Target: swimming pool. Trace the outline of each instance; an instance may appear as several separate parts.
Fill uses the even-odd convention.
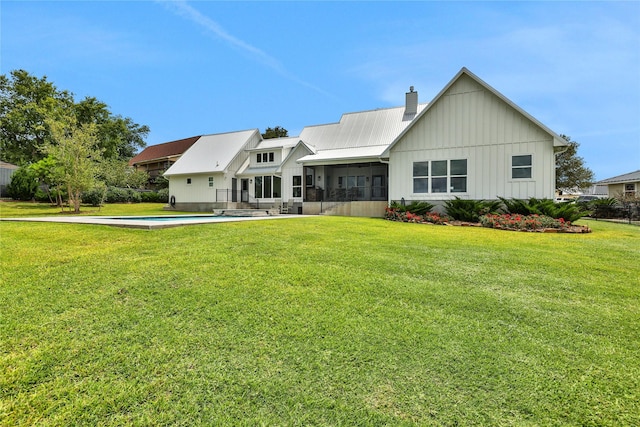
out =
[[[102,225],[105,225],[128,228],[133,228],[150,230],[190,225],[230,222],[264,220],[293,218],[289,215],[255,216],[251,217],[247,216],[194,215],[159,215],[157,216],[117,216],[112,217],[102,216],[71,216],[49,217],[39,217],[3,218],[0,220],[7,221],[44,222],[68,223]],[[294,215],[293,217],[301,218],[306,215]]]
[[[178,215],[180,216],[172,215],[168,215],[164,216],[139,216],[133,217],[105,217],[110,219],[119,220],[133,220],[131,219],[146,221],[166,221],[183,220],[187,221],[194,220],[199,220],[209,218],[220,218],[220,215]],[[241,216],[237,218],[242,218]]]

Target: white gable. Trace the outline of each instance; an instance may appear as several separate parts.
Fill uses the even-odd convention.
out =
[[[224,172],[237,155],[245,150],[250,140],[258,141],[260,137],[259,131],[256,129],[251,130],[203,136],[182,155],[178,161],[174,164],[165,172],[165,176],[184,174],[207,173]]]

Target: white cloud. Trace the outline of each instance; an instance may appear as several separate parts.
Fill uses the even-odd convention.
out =
[[[263,65],[289,80],[327,96],[332,96],[316,86],[301,79],[286,69],[279,60],[260,49],[236,37],[229,33],[218,23],[203,14],[190,5],[184,0],[158,0],[158,2],[163,4],[172,12],[198,25],[214,37],[223,41],[231,47],[249,56],[254,61]]]

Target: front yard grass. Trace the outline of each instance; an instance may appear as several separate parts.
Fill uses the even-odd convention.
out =
[[[189,226],[151,231],[88,225],[0,222],[0,425],[578,425],[636,425],[640,419],[640,291],[638,287],[640,229],[634,226],[588,221],[593,233],[586,235],[523,233],[477,228],[411,224],[364,218],[316,217]]]

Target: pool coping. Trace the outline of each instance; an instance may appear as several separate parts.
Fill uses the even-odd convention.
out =
[[[163,215],[168,217],[175,217],[175,220],[164,220],[162,221],[144,220],[151,215],[133,216],[114,216],[110,217],[102,216],[90,216],[28,217],[0,218],[0,221],[31,222],[68,223],[80,224],[103,225],[125,228],[129,228],[151,230],[169,228],[190,225],[200,225],[204,224],[249,221],[309,217],[309,215],[286,214],[278,215],[249,217],[229,216],[222,216],[202,215],[202,219],[192,219],[200,215],[192,215]],[[182,216],[191,218],[188,220],[179,218]]]

